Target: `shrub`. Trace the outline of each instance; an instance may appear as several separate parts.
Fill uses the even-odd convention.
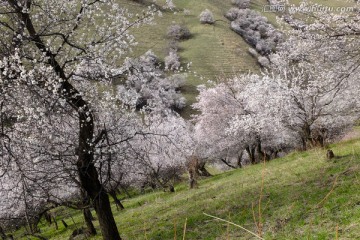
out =
[[[168,56],[165,57],[165,70],[178,70],[180,66],[180,58],[177,53],[178,52],[173,51],[170,51]]]
[[[150,64],[155,65],[159,62],[159,59],[158,58],[152,50],[148,50],[144,55],[140,56],[140,61]]]
[[[189,16],[191,13],[189,9],[184,9],[183,11],[185,16]]]
[[[261,37],[265,38],[263,37],[267,37],[268,27],[265,25],[259,25],[257,28],[261,36]]]
[[[213,24],[215,22],[213,14],[210,10],[207,9],[205,10],[199,15],[200,21],[203,24]]]
[[[245,9],[249,7],[250,3],[250,0],[232,0],[232,4],[236,5],[237,7],[241,9]]]
[[[258,59],[258,63],[263,67],[269,67],[270,63],[269,59],[268,58],[263,56],[259,56]]]
[[[261,16],[260,14],[255,11],[248,9],[237,9],[239,10],[230,9],[227,15],[227,19],[233,19],[236,15],[236,19],[231,22],[230,28],[235,32],[242,36],[248,44],[249,43],[253,48],[254,46],[260,55],[267,55],[274,51],[276,48],[277,43],[283,41],[283,34],[275,29],[268,21],[266,17]]]
[[[238,8],[231,8],[225,15],[225,16],[228,20],[233,21],[237,19],[239,14],[240,14],[240,9]]]
[[[168,9],[172,10],[176,8],[176,7],[172,0],[166,0],[166,3],[163,7],[163,9]]]
[[[174,40],[171,40],[168,44],[167,52],[175,51],[176,53],[179,49],[179,42],[173,39]]]
[[[239,26],[243,29],[250,28],[251,30],[251,22],[245,19],[245,20],[239,22]]]
[[[163,109],[178,109],[183,106],[184,106],[185,100],[179,91],[179,89],[185,80],[179,76],[168,76],[159,66],[158,59],[154,53],[149,51],[145,54],[137,58],[127,58],[121,70],[123,72],[126,79],[124,84],[120,84],[117,89],[118,94],[122,96],[122,101],[128,104],[135,104],[137,109],[148,109],[152,108]],[[180,66],[179,58],[175,51],[166,60],[167,68],[173,70]]]
[[[175,25],[173,25],[168,28],[167,36],[172,39],[177,40],[182,40],[189,39],[191,36],[191,34],[189,30],[186,26],[182,26],[177,24]]]
[[[264,41],[262,40],[257,42],[255,48],[256,46],[256,50],[261,54],[264,55],[267,51],[270,48],[266,45],[268,44]]]
[[[257,43],[258,40],[254,37],[248,35],[248,36],[245,37],[245,39],[249,44],[253,46],[258,44]]]

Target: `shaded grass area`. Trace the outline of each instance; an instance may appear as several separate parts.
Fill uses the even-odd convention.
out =
[[[223,173],[200,181],[199,188],[192,190],[188,190],[185,182],[176,186],[176,193],[160,192],[153,192],[122,201],[126,209],[118,212],[113,206],[116,221],[123,239],[174,239],[175,234],[178,239],[182,239],[186,221],[186,234],[185,239],[255,239],[252,235],[234,226],[212,219],[202,213],[207,213],[235,223],[255,233],[261,234],[265,239],[336,239],[360,239],[360,192],[359,188],[360,180],[360,140],[352,140],[330,146],[337,156],[334,160],[325,160],[326,150],[322,149],[314,149],[307,152],[295,152],[285,157],[261,164]],[[55,231],[54,226],[41,226],[42,235],[51,239],[67,239],[74,228],[84,225],[82,215],[75,211],[67,211],[64,217],[71,230],[65,230],[59,222],[60,229]],[[96,228],[100,232],[97,221],[95,221]],[[102,239],[98,236],[90,239]]]

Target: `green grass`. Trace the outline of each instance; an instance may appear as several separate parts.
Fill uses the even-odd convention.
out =
[[[214,80],[215,77],[222,74],[229,75],[250,70],[257,70],[256,62],[250,58],[247,52],[248,45],[235,33],[230,30],[228,20],[223,16],[232,6],[230,1],[211,0],[197,0],[195,5],[193,2],[185,0],[179,0],[175,2],[177,8],[175,12],[166,11],[161,18],[155,18],[156,25],[152,26],[145,26],[133,32],[139,43],[134,52],[139,54],[145,52],[150,48],[161,57],[165,57],[167,46],[169,41],[166,37],[167,28],[174,23],[187,26],[193,35],[192,39],[180,42],[181,49],[180,53],[183,63],[192,63],[191,71],[197,73],[191,80],[196,84],[200,84],[209,79]],[[198,16],[206,8],[212,11],[216,20],[218,20],[214,25],[200,24]],[[184,15],[184,8],[190,11],[189,15]],[[163,1],[158,1],[161,6]]]
[[[337,157],[333,160],[325,160],[326,149],[314,149],[307,152],[294,152],[283,158],[276,159],[269,162],[219,174],[209,178],[201,180],[197,189],[188,190],[185,182],[176,186],[176,193],[160,192],[153,192],[122,201],[126,209],[119,212],[113,207],[115,217],[121,236],[125,239],[174,239],[175,231],[178,239],[182,239],[185,220],[187,223],[185,239],[256,239],[249,234],[239,228],[211,218],[202,213],[207,213],[236,223],[255,233],[257,230],[253,215],[262,226],[262,234],[265,239],[335,239],[336,233],[339,239],[360,239],[360,192],[359,188],[360,180],[360,139],[330,145]],[[42,235],[51,239],[67,239],[73,229],[83,225],[82,215],[72,210],[65,219],[70,228],[66,231],[59,222],[60,229],[56,231],[53,226],[41,225]],[[90,239],[102,239],[98,236]],[[97,220],[95,224],[99,232]]]
[[[191,69],[187,70],[188,80],[182,91],[188,102],[188,106],[180,113],[187,119],[193,112],[190,105],[195,102],[197,94],[196,86],[200,84],[205,84],[209,80],[216,80],[219,78],[228,78],[240,73],[259,72],[259,67],[256,60],[248,54],[249,45],[237,34],[230,30],[230,23],[223,15],[232,7],[231,0],[198,0],[194,1],[182,0],[175,0],[176,7],[175,11],[165,11],[162,17],[157,17],[151,27],[147,25],[136,29],[131,30],[139,44],[133,48],[132,56],[136,57],[144,54],[147,50],[152,49],[162,60],[166,56],[169,40],[166,36],[168,27],[175,23],[187,26],[193,35],[191,39],[180,42],[180,53],[181,61],[184,67],[191,62]],[[253,0],[250,7],[260,12],[269,19],[274,26],[278,27],[278,23],[276,17],[281,15],[281,13],[271,13],[263,11],[264,6],[268,4],[267,0]],[[151,0],[142,0],[147,4],[140,4],[135,1],[122,0],[118,0],[120,5],[126,7],[132,12],[140,12],[150,4]],[[200,24],[198,16],[204,9],[208,9],[213,12],[214,16],[217,21],[214,25]],[[343,6],[354,6],[354,1],[324,0],[313,0],[313,2],[332,7]],[[166,0],[157,0],[157,6],[163,6]],[[290,2],[298,6],[301,0],[291,0]],[[185,14],[184,9],[189,10],[190,14]]]
[[[122,201],[126,210],[118,212],[113,205],[113,210],[121,235],[125,239],[174,239],[175,233],[178,239],[182,239],[185,221],[187,225],[185,239],[254,239],[251,235],[236,227],[213,219],[204,215],[206,213],[226,219],[257,233],[256,222],[261,222],[263,236],[267,239],[335,239],[337,234],[340,239],[360,239],[360,192],[359,188],[360,156],[360,140],[352,140],[330,146],[338,157],[332,161],[325,160],[325,150],[317,149],[306,152],[295,152],[285,157],[262,164],[220,174],[213,168],[213,172],[218,174],[210,178],[201,180],[198,189],[188,190],[185,182],[176,186],[176,193],[153,192]],[[194,35],[191,39],[180,43],[181,49],[180,53],[183,63],[193,62],[184,93],[190,103],[194,102],[197,94],[195,86],[204,83],[209,79],[214,80],[218,75],[227,77],[240,72],[258,71],[256,61],[247,53],[248,45],[236,34],[229,29],[229,24],[222,15],[231,7],[230,1],[210,0],[196,0],[196,4],[192,1],[179,0],[175,2],[178,9],[177,13],[166,12],[163,17],[156,20],[157,25],[135,29],[134,33],[139,43],[134,49],[133,56],[138,56],[151,49],[161,58],[165,57],[168,41],[165,37],[167,29],[173,22],[186,25]],[[81,213],[73,210],[63,209],[58,218],[64,218],[69,225],[68,230],[59,222],[59,229],[55,230],[55,226],[48,226],[44,223],[40,224],[42,236],[52,239],[67,239],[74,229],[84,225]],[[204,8],[210,9],[218,20],[214,26],[200,24],[197,17]],[[131,1],[120,0],[131,10],[138,11],[144,7]],[[251,7],[260,11],[266,0],[255,0]],[[270,22],[276,24],[275,14],[267,13]],[[29,239],[21,237],[23,229],[15,233],[15,239]],[[337,6],[337,0],[323,2],[329,6]],[[182,9],[190,9],[190,15],[185,15]],[[188,116],[191,112],[188,107],[183,115]],[[100,232],[98,222],[94,221],[96,228]],[[102,239],[98,236],[90,239]]]
[[[196,5],[194,1],[182,0],[175,0],[176,8],[175,12],[168,11],[164,12],[162,17],[155,18],[155,25],[149,26],[144,26],[137,29],[132,29],[132,32],[136,38],[138,45],[133,48],[132,56],[139,56],[151,48],[162,60],[166,56],[169,40],[166,35],[169,26],[176,24],[184,25],[189,29],[192,34],[192,38],[188,40],[179,42],[180,49],[179,54],[184,68],[188,63],[192,63],[190,69],[186,71],[188,76],[186,85],[183,88],[183,92],[188,102],[188,105],[181,114],[186,117],[193,113],[190,106],[195,100],[197,93],[196,86],[200,84],[204,84],[209,80],[215,80],[221,77],[227,78],[239,73],[255,72],[259,71],[256,59],[252,58],[247,51],[249,47],[245,41],[238,35],[230,30],[230,26],[229,21],[223,16],[232,6],[230,0],[196,0]],[[208,9],[213,12],[214,18],[218,21],[213,25],[201,24],[198,17],[203,10]],[[124,0],[118,0],[131,10],[129,11],[137,12],[145,7],[140,4],[134,3]],[[160,0],[156,3],[161,6],[164,4],[165,0]],[[184,9],[189,10],[190,14],[185,14]]]

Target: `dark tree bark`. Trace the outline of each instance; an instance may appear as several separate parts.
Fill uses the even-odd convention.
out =
[[[220,158],[221,163],[222,162],[227,166],[231,168],[235,169],[237,168],[230,163],[224,158]]]
[[[229,160],[228,162],[226,158],[220,158],[221,163],[222,162],[229,167],[234,169],[239,168],[243,167],[242,166],[242,162],[243,152],[242,150],[237,157],[236,161],[236,165],[231,164]]]
[[[121,186],[121,188],[125,193],[128,198],[131,198],[132,197],[128,190],[127,191],[127,187],[123,186]]]
[[[96,230],[92,222],[93,218],[93,217],[89,208],[85,208],[84,210],[83,208],[83,212],[85,223],[87,227],[87,231],[89,234],[89,235],[93,236],[97,234]]]
[[[93,236],[97,234],[96,230],[92,222],[94,220],[92,214],[90,210],[90,200],[87,195],[85,191],[81,191],[81,194],[83,198],[83,206],[85,207],[83,210],[83,214],[85,223],[87,227],[87,231],[89,235]]]
[[[92,202],[98,218],[103,239],[110,240],[121,240],[120,236],[112,213],[108,196],[105,190],[99,180],[97,169],[94,165],[94,153],[93,149],[94,129],[94,119],[93,114],[88,104],[76,88],[69,82],[64,70],[58,62],[55,54],[52,53],[49,46],[44,43],[35,29],[28,11],[24,11],[23,7],[15,0],[6,0],[14,10],[20,22],[25,25],[25,28],[28,32],[30,40],[32,41],[37,49],[48,58],[47,62],[62,81],[62,85],[58,90],[60,94],[64,97],[69,105],[78,113],[79,127],[78,153],[77,168],[80,181],[82,188],[86,191]],[[29,9],[32,1],[26,1],[26,7]]]
[[[44,216],[45,220],[51,225],[51,213],[49,213],[50,210],[56,206],[49,206],[34,217],[32,223],[33,227],[33,231],[37,232],[41,231],[40,230],[38,226],[38,225],[40,222],[43,216]]]
[[[0,227],[0,235],[2,239],[2,240],[6,240],[7,238],[6,234],[3,228],[2,227],[1,225]]]
[[[55,229],[58,230],[58,225],[55,215],[53,218],[53,221],[55,225]]]
[[[80,125],[79,148],[79,155],[77,164],[80,181],[82,186],[86,191],[88,195],[92,201],[94,208],[97,214],[100,225],[100,228],[104,239],[109,240],[121,240],[117,228],[111,209],[109,198],[105,190],[99,181],[98,174],[93,162],[93,151],[91,147],[91,143],[87,139],[93,139],[93,120],[91,115],[90,121],[86,120],[87,116],[84,114],[80,114]],[[84,106],[87,108],[87,105]]]
[[[211,175],[207,170],[205,167],[206,163],[204,162],[200,162],[202,163],[198,163],[197,171],[198,171],[199,176],[210,177]]]
[[[52,223],[52,218],[50,213],[49,212],[45,212],[44,215],[44,219],[45,217],[46,223],[47,221],[50,226]]]
[[[189,188],[192,189],[196,187],[197,185],[196,175],[195,171],[191,170],[189,170]]]
[[[305,151],[308,149],[308,145],[310,144],[310,146],[312,141],[311,136],[311,132],[310,125],[306,123],[305,123],[302,130],[302,134],[301,138],[302,144],[302,150]]]
[[[258,157],[261,163],[262,160],[264,160],[265,156],[264,152],[262,150],[261,141],[258,139],[256,143],[256,149],[258,156]]]
[[[271,156],[266,153],[262,148],[261,144],[261,140],[259,138],[257,141],[257,150],[259,161],[266,161],[270,160]]]
[[[62,219],[61,221],[65,228],[68,228],[68,226],[66,222],[64,222],[66,221]]]
[[[306,151],[307,149],[307,142],[305,138],[303,137],[301,137],[301,143],[302,147],[301,148],[302,151]]]
[[[174,186],[171,184],[169,186],[169,191],[171,192],[175,192]]]
[[[247,146],[246,149],[245,149],[248,154],[251,164],[256,164],[255,148],[256,147],[251,146]]]
[[[110,196],[112,197],[116,205],[118,211],[119,210],[123,210],[124,208],[124,207],[121,202],[117,197],[115,190],[110,190],[112,191],[109,191]]]
[[[193,156],[192,156],[188,159],[187,166],[189,177],[189,188],[192,189],[196,187],[197,185],[198,166],[198,161],[197,157]]]
[[[322,129],[317,129],[317,131],[315,133],[311,134],[316,136],[312,136],[312,145],[316,147],[316,146],[319,147],[323,147],[325,146],[326,136],[327,130],[324,128],[320,128]]]
[[[238,156],[237,161],[237,166],[240,168],[242,168],[242,162],[243,152],[242,150]]]

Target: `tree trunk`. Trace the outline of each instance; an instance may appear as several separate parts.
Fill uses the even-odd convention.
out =
[[[103,239],[110,240],[119,240],[121,239],[112,213],[109,198],[105,190],[102,186],[98,178],[97,171],[92,161],[80,161],[84,157],[92,159],[92,152],[84,152],[79,155],[78,167],[79,171],[80,179],[82,186],[86,191],[92,202],[98,218]],[[83,165],[84,162],[88,164]]]
[[[119,210],[123,210],[124,208],[124,207],[121,202],[117,197],[115,190],[110,190],[112,191],[109,191],[110,196],[112,197],[116,205],[118,211]]]
[[[55,229],[58,230],[58,224],[55,216],[54,215],[53,221],[55,225]]]
[[[242,168],[242,162],[243,152],[242,150],[238,156],[237,161],[237,166],[240,168]]]
[[[97,234],[96,230],[92,222],[93,218],[93,217],[89,208],[85,208],[84,210],[83,208],[83,214],[86,226],[87,226],[87,231],[89,234],[89,235],[93,236]]]
[[[264,151],[263,150],[261,145],[261,141],[259,138],[257,141],[257,147],[258,157],[259,161],[266,161],[270,160],[270,155],[269,155]]]
[[[317,147],[315,146],[322,147],[322,149],[325,145],[325,130],[320,129],[319,131],[318,129],[318,131],[314,137],[312,137],[313,146],[314,146]]]
[[[40,215],[38,216],[37,216],[33,218],[31,226],[32,226],[32,230],[33,234],[41,232],[40,231],[40,230],[38,226],[38,223],[39,225],[41,219],[41,215]]]
[[[197,186],[197,182],[198,166],[198,160],[195,156],[191,156],[189,160],[188,161],[187,165],[189,177],[189,188],[192,189],[196,187]]]
[[[81,195],[83,199],[83,207],[85,207],[83,210],[83,214],[85,223],[87,227],[87,231],[89,235],[93,236],[97,234],[96,230],[92,222],[94,220],[92,214],[90,210],[90,200],[87,195],[85,191],[81,190]]]
[[[48,221],[49,227],[52,223],[52,220],[51,213],[47,212],[44,213],[44,217],[46,221],[47,223]]]
[[[171,192],[175,192],[174,186],[171,184],[169,186],[169,191]]]
[[[50,226],[52,222],[51,223],[52,218],[51,217],[51,213],[48,212],[52,209],[50,208],[48,208],[44,210],[43,211],[36,215],[36,218],[35,216],[33,220],[33,224],[34,230],[35,228],[38,233],[40,231],[40,227],[39,229],[38,225],[41,221],[41,220],[44,215],[44,218],[49,225]]]
[[[99,180],[97,170],[94,164],[93,141],[94,136],[93,135],[94,132],[93,117],[87,103],[82,98],[77,100],[83,103],[76,102],[83,107],[79,107],[79,140],[77,152],[78,156],[77,166],[81,187],[86,191],[88,198],[89,196],[96,212],[103,238],[107,240],[119,240],[121,239],[112,213],[109,198],[104,188]],[[72,91],[77,91],[72,88]]]
[[[80,180],[81,186],[87,193],[93,204],[98,217],[101,231],[104,239],[109,240],[119,240],[121,239],[112,213],[108,196],[98,178],[98,174],[93,162],[94,158],[93,148],[94,130],[94,121],[93,114],[88,103],[84,99],[81,93],[69,82],[64,70],[57,60],[56,55],[50,50],[51,48],[44,43],[37,32],[34,26],[28,11],[24,11],[23,7],[14,0],[7,0],[9,4],[17,14],[17,16],[24,25],[29,34],[29,38],[43,55],[47,57],[47,62],[62,81],[61,86],[58,91],[66,100],[67,103],[77,112],[79,121],[79,134],[77,167]],[[29,5],[32,2],[27,1]]]
[[[210,177],[211,175],[207,170],[205,167],[206,163],[199,163],[197,169],[199,175],[201,176]]]
[[[302,150],[305,151],[307,150],[309,144],[311,146],[312,139],[311,138],[311,130],[309,124],[305,123],[302,130],[302,135],[303,133],[302,140]]]
[[[121,188],[125,193],[128,198],[131,198],[132,197],[128,190],[127,191],[127,187],[123,186],[121,186]]]
[[[229,163],[226,159],[227,158],[220,158],[221,163],[222,162],[227,166],[231,168],[236,169],[236,167]]]
[[[256,164],[255,148],[256,147],[252,147],[248,146],[246,147],[246,151],[248,154],[251,164]]]
[[[304,151],[308,150],[307,149],[307,142],[305,138],[303,137],[301,137],[301,142],[302,146],[301,150]]]
[[[189,188],[192,189],[196,187],[197,185],[196,176],[195,171],[191,170],[189,170]]]
[[[64,226],[64,228],[68,228],[68,226],[66,222],[64,222],[66,221],[62,219],[61,221]]]
[[[0,235],[2,239],[2,240],[6,240],[7,238],[6,234],[2,227],[0,225]]]

